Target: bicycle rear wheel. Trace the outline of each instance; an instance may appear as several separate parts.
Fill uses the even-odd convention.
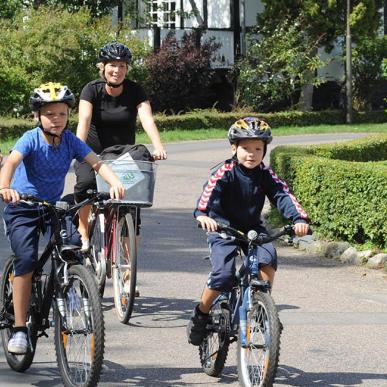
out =
[[[8,342],[11,335],[11,328],[5,328],[1,330],[2,345],[7,362],[12,369],[18,372],[24,372],[31,366],[35,354],[37,339],[37,330],[35,317],[30,306],[27,316],[27,326],[29,331],[30,347],[25,355],[15,355],[8,352]],[[14,321],[14,312],[12,296],[13,296],[13,264],[14,256],[10,256],[6,261],[0,283],[0,312],[5,320],[8,320],[11,325]]]
[[[116,231],[115,252],[115,261],[112,270],[115,306],[118,318],[121,323],[126,324],[129,320],[133,310],[135,295],[137,271],[137,266],[136,241],[134,223],[131,213],[127,213],[119,219]]]
[[[91,264],[97,281],[98,291],[101,297],[103,297],[106,281],[107,269],[106,260],[103,254],[102,248],[103,246],[103,235],[101,227],[101,220],[97,212],[94,225],[90,239],[90,244]]]
[[[60,299],[57,292],[55,303],[55,346],[58,365],[63,382],[65,386],[95,386],[99,382],[102,367],[104,352],[104,322],[100,298],[98,297],[96,284],[86,268],[80,265],[74,265],[68,269],[68,284],[63,286],[63,299]]]
[[[247,328],[246,332],[247,340],[247,346],[243,348],[238,340],[238,372],[240,384],[244,387],[251,386],[272,386],[276,375],[278,365],[280,349],[280,323],[276,307],[272,298],[269,293],[257,292],[253,295],[253,308],[248,312],[247,319]]]
[[[199,347],[199,352],[201,364],[204,372],[209,376],[216,377],[220,375],[224,367],[227,358],[230,341],[230,312],[226,303],[216,303],[212,308],[210,312],[209,332]]]

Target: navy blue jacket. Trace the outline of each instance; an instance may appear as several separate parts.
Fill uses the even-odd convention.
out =
[[[275,205],[283,216],[293,222],[308,222],[308,216],[290,191],[286,183],[278,177],[270,167],[266,167],[263,163],[253,169],[248,169],[239,164],[237,160],[233,158],[225,161],[212,175],[205,185],[194,212],[195,218],[201,215],[209,216],[219,222],[225,223],[244,232],[254,229],[262,229],[261,214],[266,196],[274,206]]]

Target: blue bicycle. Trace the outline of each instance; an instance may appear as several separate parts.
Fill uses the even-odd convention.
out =
[[[280,337],[282,328],[274,301],[270,293],[270,283],[259,279],[254,275],[259,265],[252,253],[255,247],[275,240],[284,235],[293,235],[293,228],[289,225],[272,235],[259,235],[253,229],[246,234],[226,225],[218,224],[218,230],[224,238],[234,238],[248,245],[248,252],[245,256],[240,248],[239,253],[242,263],[236,272],[235,285],[230,293],[223,293],[215,300],[211,309],[207,335],[199,347],[199,352],[202,368],[207,375],[217,377],[222,372],[228,353],[229,345],[233,342],[238,341],[238,373],[241,386],[272,386],[274,381],[278,365],[280,349]]]

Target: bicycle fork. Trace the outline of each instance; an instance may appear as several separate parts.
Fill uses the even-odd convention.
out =
[[[241,305],[239,308],[239,339],[242,347],[245,348],[248,346],[247,333],[247,314],[251,307],[251,294],[250,287],[248,287],[245,291]]]

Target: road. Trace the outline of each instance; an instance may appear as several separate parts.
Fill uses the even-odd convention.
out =
[[[125,326],[117,322],[112,299],[112,284],[108,281],[103,305],[106,324],[105,366],[100,386],[238,386],[236,363],[236,345],[232,345],[222,378],[210,378],[201,371],[197,349],[186,342],[185,327],[192,309],[199,298],[209,269],[208,261],[201,259],[208,253],[204,233],[197,229],[192,217],[192,211],[211,167],[230,155],[226,140],[168,144],[169,160],[159,163],[154,206],[143,211],[142,239],[139,260],[139,285],[141,296],[136,303],[135,311],[129,325]],[[280,363],[275,386],[387,386],[387,367],[385,359],[387,344],[387,283],[385,273],[360,267],[349,266],[290,248],[278,247],[279,267],[273,293],[285,328],[282,335]],[[40,339],[34,364],[24,375],[10,371],[0,348],[0,386],[61,386],[54,353],[53,332],[48,332],[50,337]],[[330,135],[277,137],[272,146],[284,143],[301,144],[341,140],[356,137],[350,134]],[[3,236],[0,241],[0,253],[5,257],[9,251]],[[70,191],[74,176],[70,174],[65,188]]]

